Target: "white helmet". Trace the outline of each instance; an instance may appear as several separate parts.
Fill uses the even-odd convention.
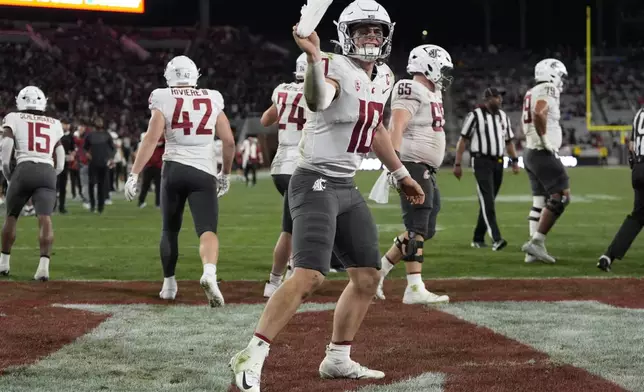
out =
[[[47,99],[45,95],[42,90],[37,87],[33,86],[27,86],[21,90],[16,98],[16,106],[19,111],[30,110],[45,111],[47,104]]]
[[[295,76],[298,81],[303,81],[304,79],[307,67],[307,57],[306,53],[303,53],[297,58],[296,63],[296,67]]]
[[[548,58],[537,63],[535,67],[535,82],[551,82],[558,88],[559,92],[562,92],[564,87],[564,79],[568,75],[566,67],[561,61],[552,58]]]
[[[181,55],[173,58],[167,65],[164,74],[166,80],[169,87],[184,86],[196,86],[198,78],[201,76],[195,63],[188,57]]]
[[[333,22],[337,25],[338,41],[332,41],[340,46],[343,55],[367,61],[385,60],[391,52],[391,46],[394,27],[395,23],[391,23],[390,17],[384,7],[375,1],[371,0],[355,0],[347,6],[341,14],[339,20]],[[354,41],[359,38],[352,29],[355,26],[360,24],[380,24],[383,30],[383,41],[380,47],[374,46],[368,46],[358,47]]]
[[[420,45],[411,51],[408,59],[407,72],[410,74],[421,73],[436,86],[440,89],[445,90],[451,85],[453,78],[451,75],[453,69],[453,65],[450,54],[446,50],[439,46],[435,45]]]

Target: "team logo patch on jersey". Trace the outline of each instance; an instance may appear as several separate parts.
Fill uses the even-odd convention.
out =
[[[360,91],[361,85],[360,81],[358,80],[356,80],[355,85],[356,91]]]
[[[430,178],[430,174],[429,170],[426,170],[423,175],[424,180],[425,179],[429,179]]]

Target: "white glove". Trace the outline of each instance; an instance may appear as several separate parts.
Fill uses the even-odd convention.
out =
[[[125,197],[127,201],[133,201],[137,194],[138,180],[138,174],[130,173],[130,174],[126,182],[124,187],[124,191]]]
[[[218,191],[217,196],[219,198],[224,195],[229,191],[230,185],[229,175],[220,172],[216,177],[218,187]]]
[[[300,20],[297,29],[297,35],[303,38],[310,36],[320,22],[328,8],[331,4],[333,0],[308,0],[308,4],[302,6]]]

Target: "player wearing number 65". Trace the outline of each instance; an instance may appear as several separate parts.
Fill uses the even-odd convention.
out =
[[[380,261],[377,230],[366,202],[356,187],[354,177],[364,155],[373,151],[400,183],[401,191],[407,195],[412,203],[424,203],[424,192],[411,177],[396,155],[386,130],[382,124],[382,113],[394,83],[392,71],[381,62],[390,54],[394,25],[385,9],[373,0],[358,0],[346,6],[337,23],[339,54],[321,54],[319,38],[315,32],[305,38],[299,37],[293,27],[294,40],[307,56],[307,68],[304,83],[304,97],[308,108],[300,146],[298,166],[291,178],[288,193],[293,225],[292,237],[294,272],[271,296],[247,347],[236,354],[230,362],[237,387],[244,391],[259,392],[262,368],[271,342],[290,320],[303,300],[320,286],[330,268],[331,254],[334,250],[347,269],[350,280],[336,305],[331,342],[327,347],[326,356],[318,368],[322,378],[383,378],[385,373],[359,365],[350,358],[350,347],[375,294],[379,278]]]
[[[45,115],[47,100],[42,90],[34,86],[27,86],[21,90],[16,98],[16,106],[18,111],[7,114],[2,123],[3,133],[1,152],[2,171],[9,184],[6,199],[6,218],[2,231],[2,252],[0,256],[0,275],[8,275],[10,270],[10,253],[16,238],[17,219],[28,200],[32,198],[38,220],[39,226],[40,261],[34,279],[44,281],[49,280],[49,264],[54,235],[51,217],[56,200],[56,189],[57,175],[61,173],[65,164],[65,153],[60,141],[64,133],[60,120]],[[14,170],[11,163],[15,148],[16,165]],[[55,152],[55,163],[53,158]]]
[[[442,91],[447,89],[452,81],[451,73],[453,68],[451,57],[447,51],[437,45],[421,45],[411,51],[408,60],[407,71],[413,78],[398,81],[394,87],[391,100],[392,116],[390,122],[391,136],[394,148],[400,152],[401,160],[412,176],[421,186],[425,194],[425,201],[421,204],[411,204],[405,197],[401,197],[402,216],[406,231],[394,238],[394,244],[382,258],[381,278],[377,293],[378,298],[385,299],[383,291],[383,281],[386,276],[401,259],[405,261],[408,284],[403,297],[403,304],[431,304],[449,302],[449,297],[445,295],[437,295],[427,290],[421,276],[424,257],[423,252],[424,242],[432,238],[436,231],[436,220],[440,207],[440,196],[436,182],[435,174],[440,167],[444,158],[446,141],[443,127],[445,123],[442,96]]]
[[[235,146],[229,122],[224,112],[224,102],[220,92],[213,90],[196,88],[200,74],[194,62],[186,56],[177,56],[168,63],[164,75],[169,87],[154,90],[149,97],[151,116],[145,138],[141,141],[135,161],[125,187],[125,197],[131,201],[136,197],[138,176],[152,155],[161,136],[164,135],[166,143],[163,158],[161,189],[162,232],[160,244],[160,253],[165,281],[159,295],[163,299],[175,299],[178,290],[175,275],[175,269],[178,257],[178,236],[181,228],[185,203],[189,203],[197,235],[200,241],[199,252],[204,268],[200,283],[212,307],[223,306],[224,299],[217,285],[216,268],[219,250],[219,244],[217,236],[218,204],[217,198],[227,192],[229,185],[228,177],[231,169]],[[223,165],[221,173],[217,174],[217,166],[214,144],[215,133],[222,142]]]

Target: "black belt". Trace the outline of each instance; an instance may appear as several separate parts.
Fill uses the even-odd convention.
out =
[[[644,163],[644,157],[640,156],[634,158],[634,163]]]
[[[471,155],[475,158],[477,158],[491,160],[496,161],[503,162],[503,157],[497,157],[489,155],[485,155],[480,153],[475,153]]]

